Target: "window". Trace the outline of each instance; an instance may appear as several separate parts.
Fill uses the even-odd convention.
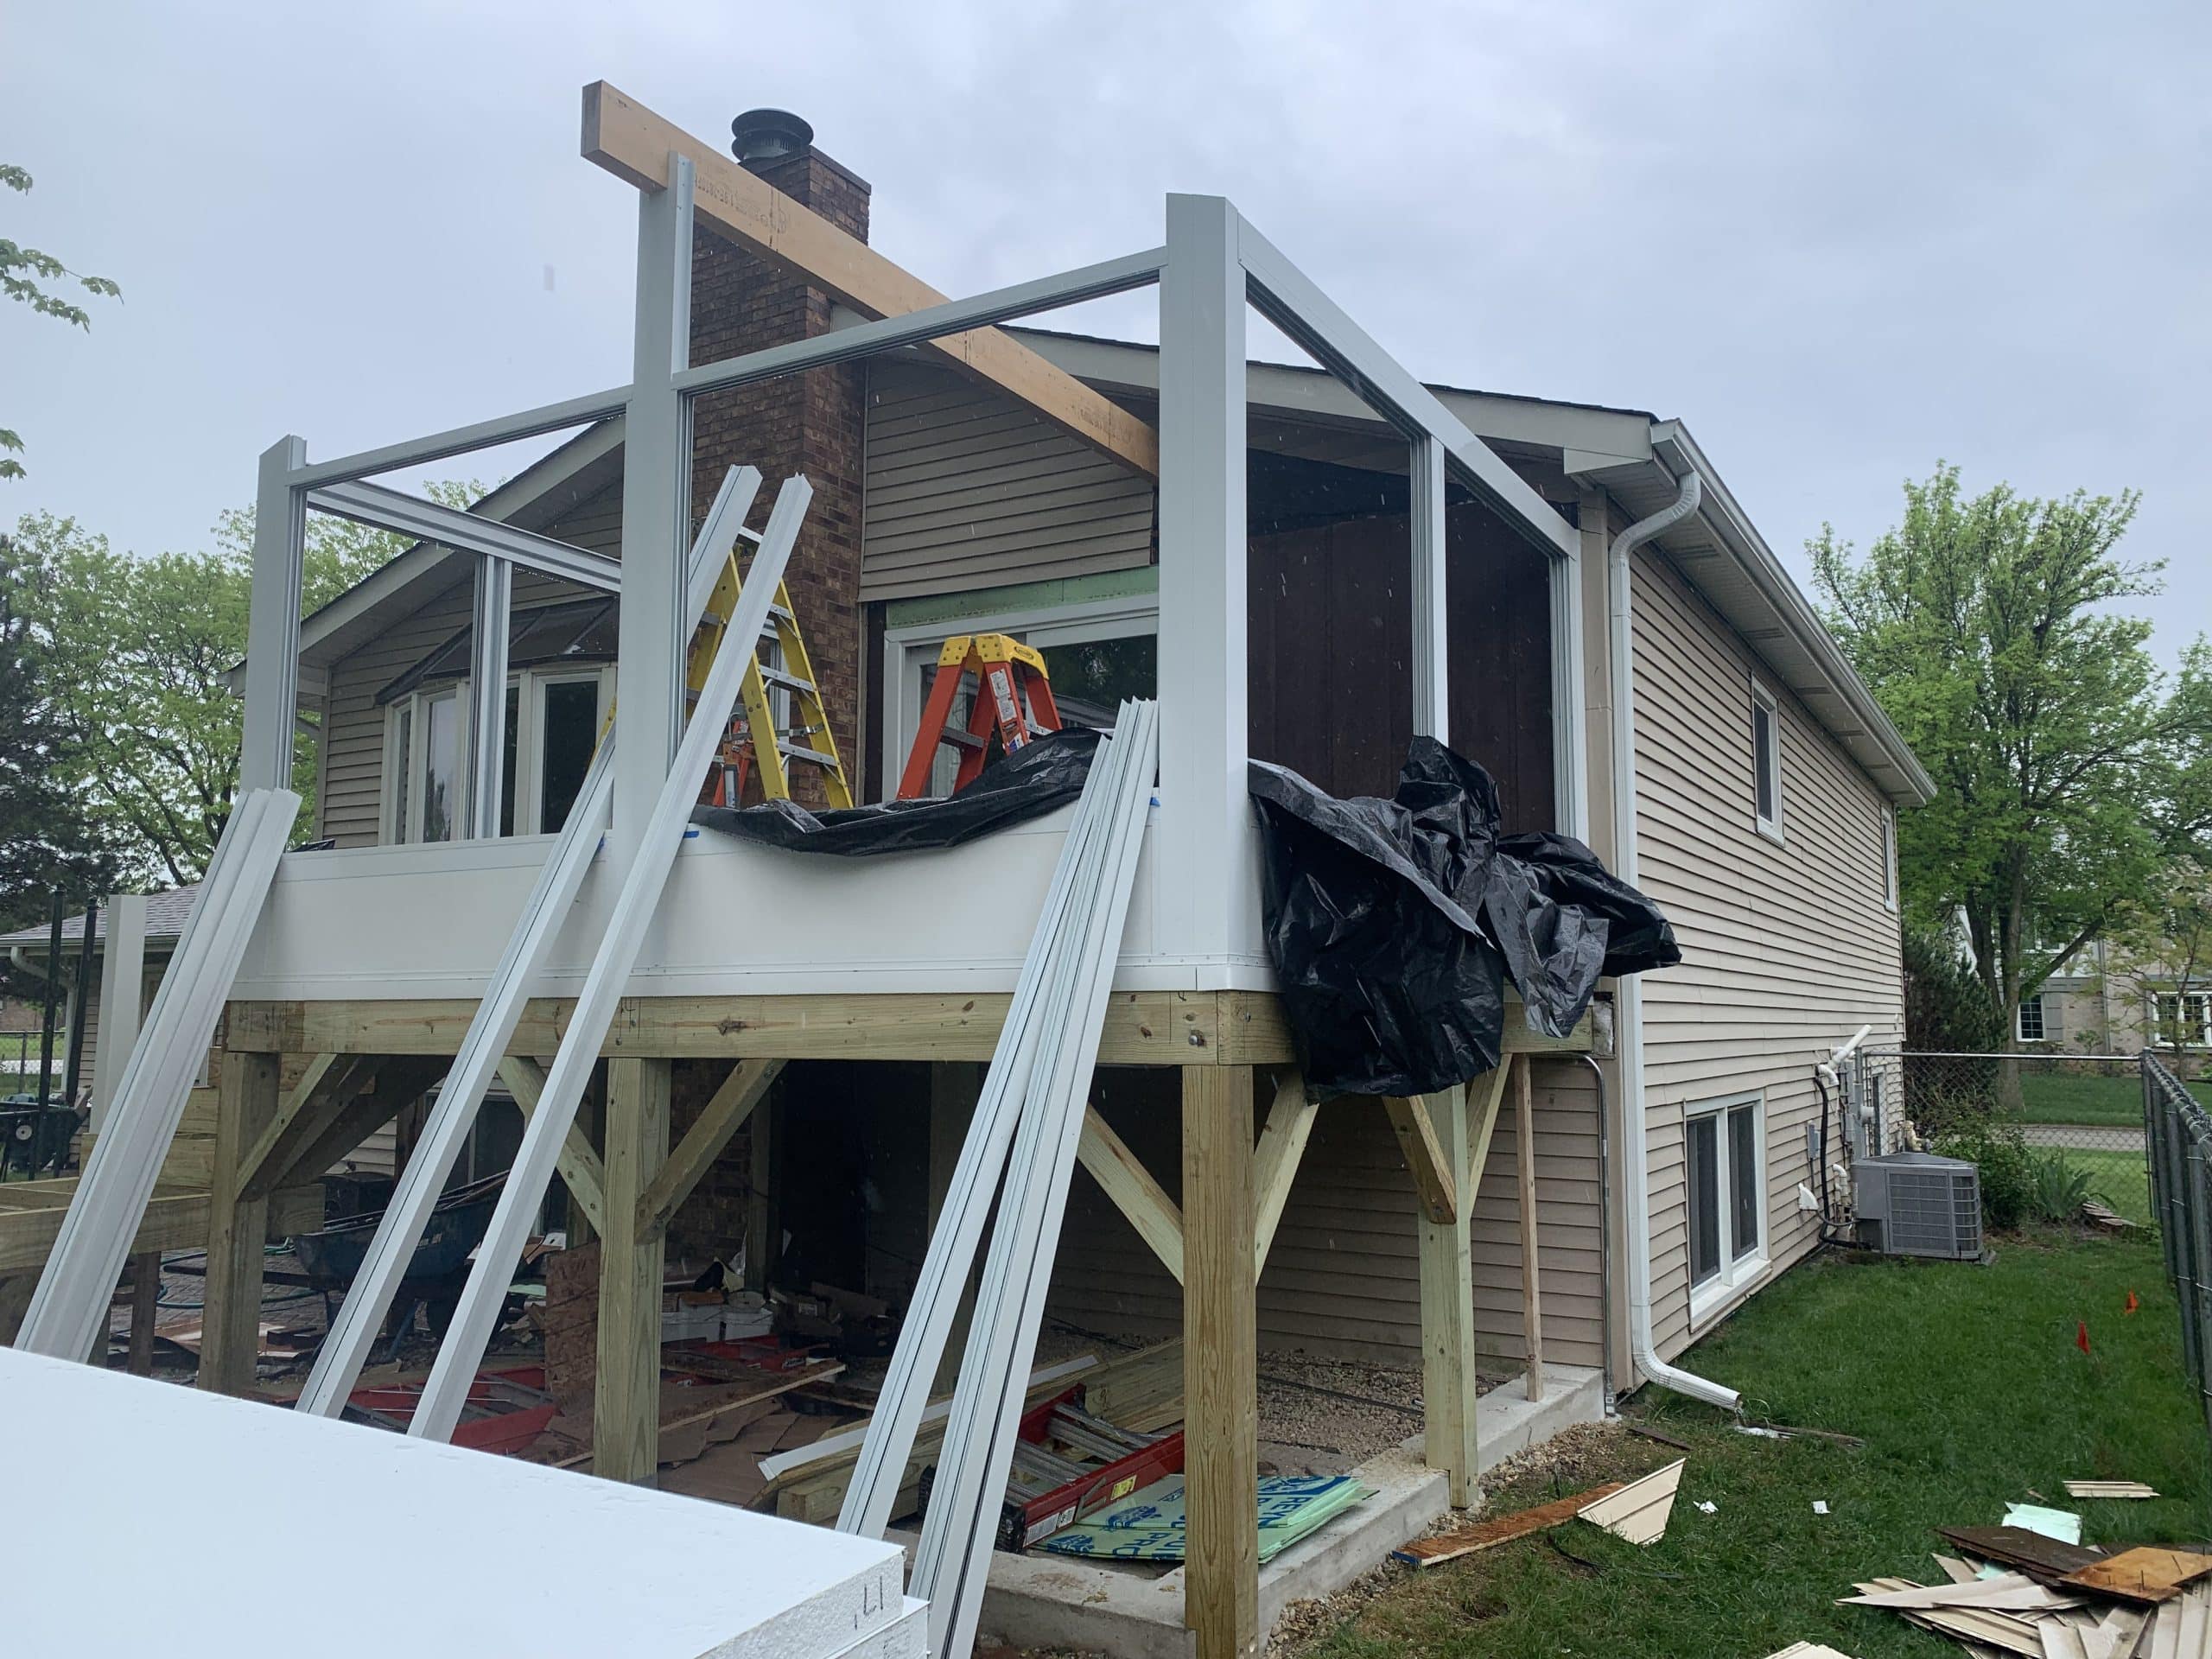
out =
[[[2212,992],[2163,991],[2156,994],[2156,1041],[2164,1046],[2204,1046],[2212,1029]]]
[[[1774,696],[1755,680],[1751,683],[1751,739],[1755,823],[1760,833],[1777,841],[1782,840],[1783,804],[1780,730],[1777,703]]]
[[[1882,872],[1885,905],[1892,912],[1899,907],[1899,880],[1897,839],[1897,825],[1894,808],[1885,805],[1878,811]]]
[[[500,836],[555,833],[562,828],[579,791],[608,709],[611,670],[587,669],[530,669],[512,677],[506,694]],[[388,707],[385,836],[389,842],[445,841],[467,835],[467,682],[402,695]]]
[[[2024,1043],[2046,1040],[2045,1014],[2043,995],[2039,992],[2036,995],[2021,999],[2017,1012],[2016,1033],[2018,1040]]]
[[[1764,1236],[1765,1198],[1763,1098],[1755,1094],[1690,1108],[1685,1118],[1692,1318],[1702,1317],[1764,1271],[1766,1264]]]
[[[912,747],[922,710],[937,673],[938,657],[945,639],[957,633],[1004,632],[1037,649],[1046,662],[1055,702],[1067,724],[1110,724],[1122,697],[1154,696],[1157,683],[1157,605],[1154,595],[1144,594],[1065,607],[893,626],[885,631],[886,702],[880,777],[886,794],[894,791]],[[946,794],[951,790],[959,757],[950,746],[939,748],[930,784],[932,794]],[[963,727],[970,708],[972,688],[956,696],[950,723]]]

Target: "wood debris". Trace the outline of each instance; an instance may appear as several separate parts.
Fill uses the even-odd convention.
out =
[[[2063,1484],[2069,1496],[2078,1498],[2113,1499],[2152,1499],[2160,1496],[2154,1489],[2141,1482],[2130,1480],[2068,1479]]]
[[[1482,1522],[1459,1530],[1410,1542],[1392,1552],[1394,1558],[1425,1569],[1562,1524],[1601,1500],[1624,1490],[1624,1483],[1613,1482],[1576,1494]]]
[[[1678,1460],[1610,1494],[1587,1503],[1580,1512],[1582,1517],[1631,1542],[1644,1545],[1657,1540],[1665,1531],[1687,1460]]]
[[[1861,1582],[1838,1604],[1885,1610],[1929,1631],[1948,1637],[1974,1659],[2017,1654],[2022,1659],[2212,1659],[2212,1558],[2166,1549],[2139,1548],[2099,1559],[2063,1579],[2053,1580],[2033,1569],[1986,1573],[1974,1560],[1941,1554],[1934,1558],[1948,1581],[1929,1586],[1897,1577]],[[1941,1529],[1963,1543],[1970,1535],[2018,1532],[2018,1529]],[[2085,1553],[2044,1538],[2030,1547],[2000,1537],[1999,1544],[2047,1555],[2041,1545]],[[1823,1650],[1802,1645],[1783,1651],[1796,1659]],[[2115,1578],[2132,1586],[2133,1599],[2112,1588]],[[2165,1599],[2145,1605],[2150,1591],[2162,1587]]]
[[[2063,1585],[2134,1602],[2154,1604],[2174,1599],[2186,1586],[2212,1573],[2212,1555],[2155,1547],[2138,1547],[2078,1569],[2058,1580]]]
[[[1824,1645],[1802,1642],[1798,1642],[1766,1657],[1768,1659],[1850,1659],[1850,1656],[1844,1655],[1838,1650]]]
[[[2069,1544],[2019,1527],[1997,1526],[1993,1527],[1938,1527],[1936,1532],[1972,1556],[2018,1569],[2045,1581],[2053,1581],[2078,1568],[2104,1558],[2105,1551],[2090,1547]]]

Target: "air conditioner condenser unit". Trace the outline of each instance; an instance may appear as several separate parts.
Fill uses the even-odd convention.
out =
[[[1860,1244],[1885,1254],[1963,1260],[1977,1259],[1982,1252],[1981,1219],[1977,1166],[1971,1162],[1920,1152],[1901,1152],[1859,1159],[1853,1166],[1855,1209]]]

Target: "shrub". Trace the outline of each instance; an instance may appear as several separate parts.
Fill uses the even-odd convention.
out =
[[[2033,1175],[2028,1196],[2028,1211],[2032,1219],[2052,1224],[2069,1222],[2078,1217],[2082,1205],[2090,1196],[2088,1170],[2070,1166],[2062,1150],[2032,1156]]]
[[[1908,927],[1903,936],[1906,1042],[1908,1050],[1932,1052],[1988,1053],[2003,1047],[2005,1029],[1980,981],[1959,960],[1953,944],[1941,934]]]
[[[1972,1162],[1977,1166],[1985,1227],[1989,1231],[2014,1231],[2032,1211],[2039,1174],[2037,1160],[2018,1126],[1984,1119],[1964,1123],[1936,1139],[1932,1149],[1939,1154]]]

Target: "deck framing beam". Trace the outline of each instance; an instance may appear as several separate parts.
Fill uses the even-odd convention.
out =
[[[1255,1153],[1254,1272],[1255,1281],[1262,1272],[1321,1103],[1309,1095],[1301,1072],[1293,1067],[1278,1079],[1275,1094]]]
[[[639,1227],[644,1236],[663,1238],[673,1217],[719,1157],[736,1132],[747,1122],[787,1064],[779,1059],[738,1060],[639,1197]]]
[[[1093,1107],[1086,1106],[1077,1151],[1077,1160],[1179,1285],[1185,1278],[1184,1224],[1181,1211],[1135,1154]]]

